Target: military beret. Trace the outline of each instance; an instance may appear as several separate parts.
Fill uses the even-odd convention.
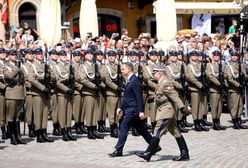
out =
[[[240,53],[239,52],[235,50],[232,50],[229,52],[231,56],[240,56]]]
[[[141,56],[145,56],[145,53],[144,52],[140,50],[139,52],[138,50],[138,55]]]
[[[53,54],[57,55],[58,53],[56,49],[53,49],[48,52],[49,55],[53,55]]]
[[[33,50],[30,48],[26,48],[23,53],[26,54],[33,54]]]
[[[170,51],[169,54],[169,56],[177,56],[178,55],[177,51]]]
[[[161,72],[165,72],[165,69],[162,67],[155,67],[154,69],[153,67],[152,73]]]
[[[65,44],[65,47],[72,47],[72,43],[68,42],[65,42],[64,46]]]
[[[248,47],[247,47],[245,48],[244,49],[244,54],[248,54]]]
[[[17,55],[17,51],[15,49],[11,49],[8,51],[8,55]]]
[[[112,50],[109,50],[107,53],[108,56],[116,56],[117,55],[116,51]]]
[[[197,51],[193,50],[194,51],[189,52],[189,56],[198,56],[199,53]]]
[[[122,49],[117,49],[116,53],[117,51],[117,55],[123,55],[124,53]]]
[[[94,54],[93,50],[90,48],[88,48],[85,52],[85,54]]]
[[[5,49],[1,47],[0,49],[0,53],[6,53],[6,50]]]
[[[181,50],[179,50],[178,53],[178,55],[184,55],[184,52]]]
[[[165,54],[166,53],[162,50],[159,50],[158,53],[159,56],[164,56]]]
[[[42,48],[37,48],[34,50],[34,54],[43,54],[43,52]]]
[[[97,51],[96,49],[95,55],[103,55],[103,52],[102,51],[98,49]]]
[[[212,52],[212,55],[217,56],[221,56],[221,52],[217,50],[216,50]]]
[[[129,56],[137,56],[138,55],[136,51],[134,50],[130,50],[132,51],[129,51],[128,55],[129,53]]]
[[[206,53],[202,51],[199,51],[198,54],[200,56],[206,57]]]
[[[94,52],[93,53],[97,50],[97,47],[94,45],[90,45],[89,44],[88,49],[90,49]]]
[[[66,56],[67,54],[65,50],[60,50],[62,51],[59,51],[58,55],[61,56]]]
[[[151,56],[155,56],[153,55],[158,56],[158,54],[156,50],[151,50],[150,52],[149,50],[149,55]]]
[[[81,56],[81,52],[78,50],[74,50],[72,53],[73,56]]]

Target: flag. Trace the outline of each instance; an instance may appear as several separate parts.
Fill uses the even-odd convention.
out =
[[[3,6],[1,19],[3,24],[7,24],[8,20],[8,9],[7,0],[3,0]]]

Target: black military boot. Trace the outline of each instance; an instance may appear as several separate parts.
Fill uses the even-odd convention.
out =
[[[181,133],[188,133],[188,130],[183,127],[181,123],[181,120],[177,120],[177,124],[179,129]]]
[[[70,140],[67,132],[66,128],[62,128],[62,133],[63,137],[62,140],[65,141],[69,141]]]
[[[17,145],[18,144],[16,139],[15,132],[15,126],[13,122],[8,122],[8,126],[10,135],[10,143],[14,145]]]
[[[83,134],[81,128],[80,127],[80,123],[75,123],[75,130],[76,134]],[[71,129],[72,129],[72,128],[71,127]]]
[[[202,124],[205,126],[213,126],[213,123],[207,121],[207,115],[203,115],[203,120]]]
[[[201,119],[202,120],[198,120],[199,124],[200,128],[201,126],[202,131],[209,131],[209,128],[205,127],[203,124],[203,120]]]
[[[187,127],[193,127],[194,124],[190,123],[188,123],[186,119],[187,117],[188,116],[183,116],[182,119],[182,121],[186,128]]]
[[[114,125],[110,125],[111,133],[110,132],[110,137],[118,138],[118,135],[115,130],[115,125],[113,124]]]
[[[39,130],[36,130],[36,135],[37,135],[36,139],[37,143],[45,143],[45,140],[42,134],[42,130],[41,129],[37,129]]]
[[[31,124],[29,125],[28,126],[29,131],[28,136],[31,138],[35,137],[35,132],[34,131],[36,130],[33,129],[33,125]]]
[[[233,126],[234,129],[239,129],[239,124],[238,126],[237,118],[232,118]]]
[[[102,120],[104,132],[110,132],[110,128],[108,127],[106,127],[106,122],[103,120]]]
[[[73,136],[71,130],[73,129],[70,127],[67,128],[67,132],[69,139],[69,140],[76,141],[78,139]]]
[[[104,136],[99,134],[99,132],[97,132],[96,127],[97,126],[93,126],[93,134],[95,135],[96,139],[104,139]]]
[[[53,126],[53,133],[51,133],[55,136],[61,136],[61,133],[59,129],[59,124],[58,123],[54,123]]]
[[[104,132],[103,123],[102,121],[98,121],[98,132]]]
[[[173,161],[185,161],[190,160],[188,152],[188,148],[186,143],[182,135],[181,137],[177,138],[176,139],[178,145],[180,150],[180,156],[176,158],[173,159]]]
[[[136,155],[140,157],[149,162],[152,156],[153,155],[155,154],[157,149],[159,145],[160,138],[156,137],[153,137],[151,141],[151,142],[148,147],[144,153],[136,153]]]
[[[54,139],[48,137],[47,134],[47,129],[42,129],[42,134],[43,138],[45,141],[46,142],[54,142]]]
[[[241,118],[239,117],[238,116],[237,121],[238,127],[241,129],[247,129],[248,127],[242,124],[241,122]]]
[[[1,126],[2,136],[2,137],[3,140],[7,139],[7,133],[5,127],[6,126]]]
[[[226,127],[221,125],[220,123],[220,119],[218,118],[216,119],[218,127],[222,130],[226,130]]]
[[[194,121],[194,130],[199,132],[202,131],[202,130],[197,119],[195,120]]]
[[[219,126],[218,127],[217,119],[213,119],[213,129],[216,130],[221,130]]]
[[[20,122],[18,121],[13,123],[15,123],[15,133],[16,139],[18,144],[25,144],[26,146],[26,142],[22,140],[20,132]]]
[[[87,137],[89,139],[96,139],[96,138],[93,132],[93,127],[92,126],[88,126],[87,129],[88,134]]]
[[[84,122],[80,122],[80,128],[82,133],[87,134],[88,134],[88,128],[86,129],[84,125]]]

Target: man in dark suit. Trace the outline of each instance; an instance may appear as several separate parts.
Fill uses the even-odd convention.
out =
[[[116,150],[113,153],[109,154],[112,157],[118,157],[123,156],[122,152],[128,135],[128,131],[132,125],[137,130],[139,134],[143,136],[147,143],[150,143],[152,138],[151,134],[148,132],[144,125],[143,121],[145,117],[144,114],[144,108],[143,93],[141,83],[137,77],[133,74],[133,66],[132,64],[127,62],[123,64],[121,68],[123,76],[125,76],[127,80],[124,93],[121,104],[120,105],[116,112],[118,116],[119,115],[123,112],[124,112],[124,117],[122,122],[120,126],[120,130],[119,137],[118,141],[115,147]],[[160,146],[157,151],[161,150]]]

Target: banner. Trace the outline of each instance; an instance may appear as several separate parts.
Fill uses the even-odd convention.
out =
[[[3,6],[1,19],[3,24],[7,24],[8,20],[8,9],[7,0],[3,0]]]
[[[196,30],[201,35],[205,33],[209,35],[211,34],[211,14],[194,14],[192,18],[192,24],[191,22],[192,28],[192,29]]]

